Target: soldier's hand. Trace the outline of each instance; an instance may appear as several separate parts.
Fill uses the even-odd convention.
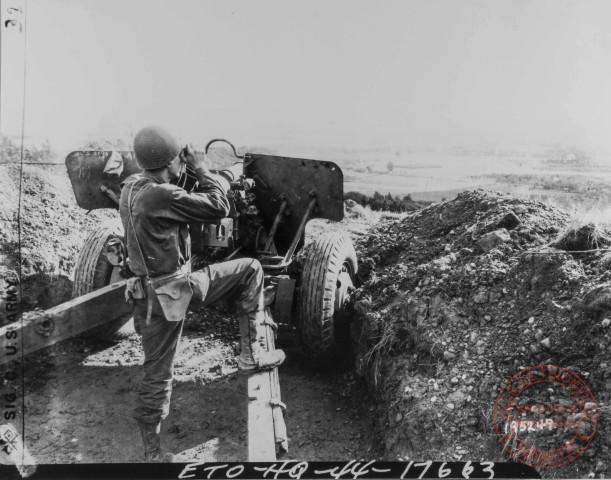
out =
[[[191,144],[187,144],[181,152],[181,158],[182,162],[189,166],[190,166],[194,169],[199,168],[205,168],[205,160],[198,158]]]

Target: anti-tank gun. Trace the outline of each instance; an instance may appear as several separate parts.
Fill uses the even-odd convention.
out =
[[[257,258],[263,266],[267,284],[276,285],[276,296],[272,307],[274,319],[280,326],[297,331],[305,349],[316,363],[327,365],[338,356],[348,321],[347,308],[357,269],[356,253],[349,237],[343,233],[331,232],[321,235],[304,247],[305,228],[308,221],[317,218],[339,221],[343,219],[343,175],[340,168],[332,162],[250,153],[240,156],[229,142],[214,139],[206,145],[205,154],[213,143],[221,141],[229,144],[235,157],[231,164],[214,172],[230,182],[229,198],[231,207],[228,217],[190,225],[193,270],[211,263],[242,257]],[[130,276],[121,221],[116,218],[97,227],[89,234],[76,262],[72,301],[53,308],[25,323],[23,329],[27,353],[87,330],[99,338],[116,341],[132,332],[131,307],[122,299],[126,278]],[[122,181],[140,171],[132,151],[75,151],[66,156],[66,165],[78,205],[87,210],[106,208],[117,209]],[[195,176],[188,169],[175,183],[189,191],[198,189]]]

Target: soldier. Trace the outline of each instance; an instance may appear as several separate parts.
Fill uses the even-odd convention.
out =
[[[137,332],[141,334],[144,353],[144,374],[134,415],[142,435],[146,461],[171,461],[171,454],[162,453],[160,446],[160,423],[168,416],[172,386],[174,358],[188,305],[208,305],[227,301],[236,306],[241,338],[241,351],[237,369],[246,373],[276,367],[284,361],[285,356],[282,350],[264,351],[257,338],[266,317],[262,267],[257,260],[244,258],[211,265],[201,270],[190,273],[190,241],[187,223],[227,217],[230,205],[226,196],[230,184],[224,177],[212,174],[203,160],[197,158],[189,144],[183,150],[169,133],[158,127],[147,127],[138,132],[133,142],[137,162],[144,170],[143,174],[130,176],[121,187],[120,212],[125,233],[130,269],[137,277],[130,281],[127,294],[134,300],[134,321]],[[192,194],[168,182],[179,177],[187,165],[195,172],[200,186]]]

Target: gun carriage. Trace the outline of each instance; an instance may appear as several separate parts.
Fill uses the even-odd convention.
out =
[[[240,156],[229,142],[216,138],[206,145],[205,154],[213,143],[224,142],[230,146],[237,163],[214,172],[230,181],[229,197],[231,208],[228,218],[190,225],[193,270],[215,262],[241,257],[257,258],[263,266],[266,284],[276,286],[276,294],[272,309],[274,319],[280,328],[295,331],[309,357],[318,365],[328,365],[337,360],[349,322],[348,307],[357,269],[357,259],[350,237],[340,232],[324,233],[304,247],[305,228],[308,221],[317,218],[339,221],[344,217],[342,170],[333,162],[250,153]],[[1,328],[0,342],[6,347],[11,341],[4,333],[19,329],[23,337],[23,355],[86,331],[104,340],[118,340],[132,332],[131,307],[124,299],[126,279],[131,275],[121,222],[114,219],[99,225],[89,234],[76,262],[72,300],[42,312],[28,312],[21,321]],[[77,203],[82,209],[118,208],[121,184],[128,176],[141,171],[131,151],[74,151],[67,156],[65,162]],[[188,169],[175,183],[189,191],[198,189],[197,180]],[[6,348],[1,348],[0,364],[10,360]]]

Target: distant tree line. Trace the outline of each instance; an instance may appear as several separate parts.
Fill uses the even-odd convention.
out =
[[[396,213],[418,210],[430,204],[430,202],[420,201],[414,201],[409,194],[402,197],[390,195],[390,193],[383,195],[376,191],[372,197],[361,193],[352,191],[344,194],[344,200],[352,200],[363,206],[369,206],[372,210],[383,211],[398,212]]]
[[[5,163],[19,163],[21,160],[21,142],[16,143],[6,136],[0,136],[0,162]],[[40,147],[30,146],[23,149],[23,161],[28,163],[31,162],[43,162],[48,160],[55,155],[48,140],[45,140]]]
[[[547,150],[545,154],[548,158],[544,161],[549,164],[558,165],[586,166],[591,164],[591,159],[588,153],[578,147],[574,146],[563,147],[559,145],[555,145],[554,147]]]

